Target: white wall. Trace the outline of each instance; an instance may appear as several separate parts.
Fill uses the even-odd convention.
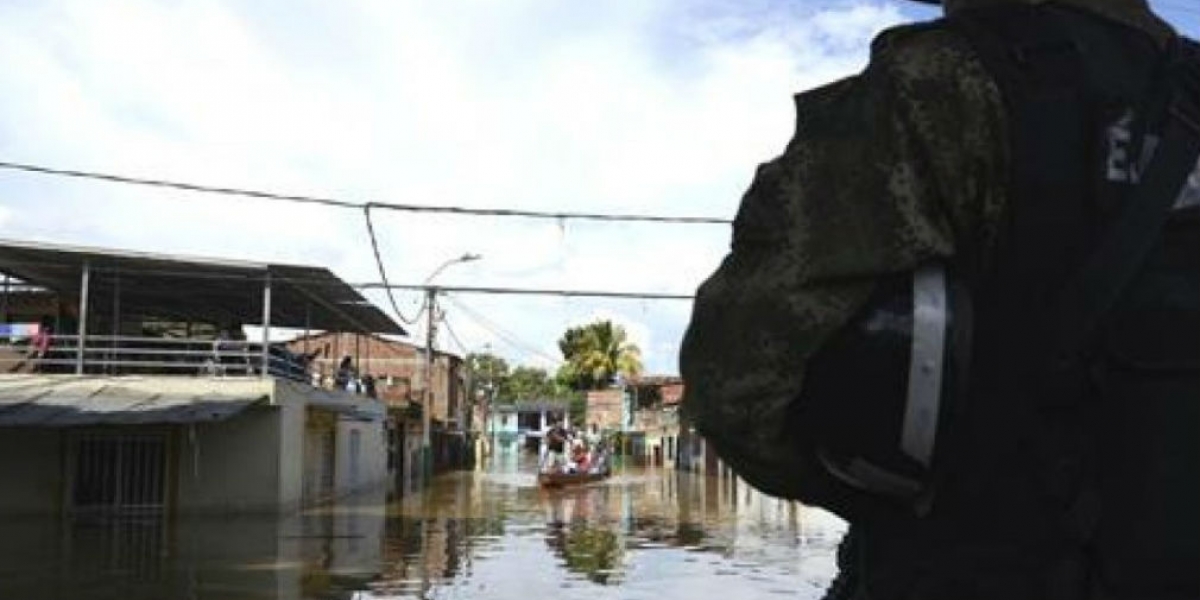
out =
[[[181,427],[177,467],[177,509],[181,512],[254,512],[279,510],[281,501],[280,450],[282,412],[274,406],[256,406],[222,422],[200,424]]]
[[[280,451],[278,479],[279,491],[278,500],[281,509],[287,510],[299,507],[303,496],[305,426],[307,415],[306,406],[300,402],[281,402],[278,407],[280,411],[280,439],[278,445]]]
[[[387,477],[386,461],[387,443],[382,421],[363,421],[340,418],[337,424],[336,437],[336,456],[335,477],[336,495],[342,495],[371,487],[376,487],[385,482]],[[357,436],[357,451],[354,440]]]
[[[0,514],[53,514],[61,510],[64,492],[62,443],[63,437],[60,429],[46,428],[0,428]]]

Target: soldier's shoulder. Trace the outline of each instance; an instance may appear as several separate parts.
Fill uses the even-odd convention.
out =
[[[908,81],[925,80],[937,80],[944,81],[948,78],[988,79],[972,45],[961,32],[947,25],[943,19],[927,22],[893,27],[882,32],[873,40],[871,48],[871,68],[888,73],[890,77]]]
[[[943,19],[907,24],[895,26],[885,29],[876,35],[871,44],[872,54],[876,56],[884,55],[916,46],[926,45],[937,42],[948,31]]]
[[[872,62],[921,62],[933,60],[950,61],[958,61],[970,59],[973,54],[972,47],[962,34],[940,20],[898,26],[887,29],[878,34],[872,42],[871,47]]]

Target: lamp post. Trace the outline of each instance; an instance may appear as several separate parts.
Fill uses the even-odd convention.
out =
[[[482,257],[478,254],[466,253],[459,257],[451,259],[441,264],[425,279],[427,320],[425,351],[424,378],[425,382],[422,407],[422,443],[421,448],[422,464],[424,480],[428,481],[432,473],[431,422],[431,413],[434,395],[432,389],[433,349],[435,337],[437,288],[429,285],[435,277],[447,268],[453,265],[478,260]]]

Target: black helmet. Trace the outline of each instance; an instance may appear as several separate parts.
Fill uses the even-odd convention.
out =
[[[970,305],[967,291],[950,280],[944,267],[932,265],[882,281],[864,309],[836,334],[808,361],[801,393],[789,416],[791,426],[827,482],[823,487],[840,495],[857,494],[894,499],[921,513],[931,499],[936,442],[955,403],[959,385],[964,380],[970,333]]]

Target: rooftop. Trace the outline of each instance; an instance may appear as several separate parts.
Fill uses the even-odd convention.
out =
[[[222,324],[264,325],[263,304],[265,283],[270,282],[270,326],[318,330],[364,332],[404,335],[405,329],[325,267],[277,264],[20,241],[0,240],[0,272],[53,292],[63,299],[79,303],[85,264],[89,273],[89,297],[94,303],[103,297],[106,312],[117,304],[123,313]]]

